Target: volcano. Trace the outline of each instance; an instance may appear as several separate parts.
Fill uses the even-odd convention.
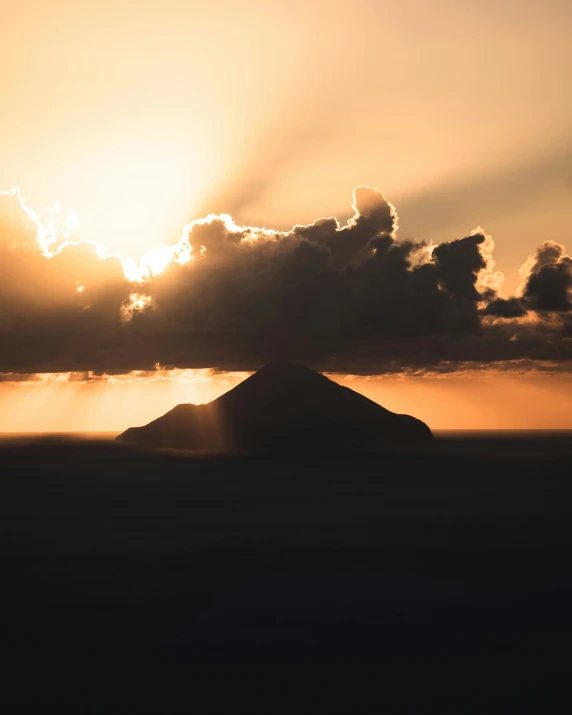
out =
[[[432,432],[426,424],[412,416],[394,413],[354,391],[338,384],[307,367],[285,363],[271,363],[262,368],[237,386],[210,403],[202,405],[181,404],[145,426],[129,428],[116,438],[120,442],[151,447],[238,452],[285,450],[333,450],[371,442],[384,444],[432,439]]]

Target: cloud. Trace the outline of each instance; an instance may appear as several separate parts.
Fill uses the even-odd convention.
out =
[[[506,318],[517,318],[526,315],[526,310],[521,299],[514,297],[506,299],[502,298],[495,298],[487,304],[483,311],[483,315],[491,315]]]
[[[564,254],[564,247],[552,241],[548,241],[541,246],[532,260],[528,262],[529,270],[525,282],[523,293],[524,300],[531,309],[539,311],[570,311],[572,307],[572,259]]]
[[[225,380],[232,379],[241,381],[250,375],[250,372],[230,372],[220,373],[212,369],[176,369],[166,370],[157,364],[152,370],[134,370],[127,373],[120,373],[116,374],[109,372],[100,373],[93,371],[53,373],[0,373],[0,387],[23,386],[21,387],[38,386],[53,383],[109,384],[144,383],[174,383],[178,385],[185,383],[210,383],[217,379]]]
[[[330,216],[285,232],[235,224],[229,215],[211,215],[186,226],[179,242],[138,264],[123,257],[108,254],[102,246],[52,232],[48,246],[37,239],[44,223],[25,212],[18,194],[10,193],[0,197],[7,204],[0,216],[0,371],[13,373],[72,372],[128,373],[134,370],[152,370],[158,362],[166,369],[252,370],[273,359],[300,361],[324,370],[363,374],[432,370],[447,371],[447,366],[468,362],[478,366],[518,360],[562,361],[572,359],[571,260],[560,245],[548,241],[525,263],[522,295],[505,298],[499,294],[503,276],[494,270],[493,241],[481,228],[462,238],[436,246],[398,238],[398,216],[395,207],[376,189],[358,186],[353,195],[353,216],[343,225]]]

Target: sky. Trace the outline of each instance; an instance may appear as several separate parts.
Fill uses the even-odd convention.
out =
[[[397,411],[411,411],[437,427],[572,427],[568,381],[572,357],[570,313],[572,218],[572,98],[570,94],[572,5],[568,0],[359,2],[244,2],[23,0],[3,8],[0,36],[1,107],[0,116],[0,320],[0,429],[123,429],[144,410],[150,417],[178,402],[211,399],[267,359],[290,358],[354,381],[366,395]],[[98,398],[97,419],[65,416],[71,404],[78,410],[78,384]],[[63,418],[36,419],[29,402],[52,405]],[[197,383],[176,370],[214,370]],[[132,409],[117,419],[128,383]],[[132,371],[157,372],[155,382]],[[555,406],[552,414],[539,407],[545,399]],[[340,224],[313,222],[335,215]]]

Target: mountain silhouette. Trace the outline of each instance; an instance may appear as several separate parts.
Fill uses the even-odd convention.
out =
[[[115,439],[121,442],[146,446],[239,452],[277,450],[333,450],[337,448],[370,441],[381,442],[414,441],[432,438],[429,426],[414,417],[393,413],[351,389],[340,385],[307,367],[285,363],[271,363],[262,368],[237,386],[213,401],[205,405],[181,404],[145,426],[129,428]]]

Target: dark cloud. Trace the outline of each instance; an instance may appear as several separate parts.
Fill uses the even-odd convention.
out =
[[[524,316],[527,312],[522,300],[518,298],[512,297],[507,299],[501,298],[495,298],[488,303],[482,312],[486,315],[496,316],[506,318],[516,318]]]
[[[182,247],[192,246],[193,260],[185,263],[170,262],[164,272],[141,283],[127,281],[119,258],[104,258],[91,243],[69,246],[47,259],[25,226],[12,222],[0,228],[0,371],[16,373],[83,371],[115,372],[152,369],[157,362],[163,366],[249,370],[275,359],[299,361],[321,369],[367,374],[430,369],[446,371],[448,365],[470,363],[484,366],[506,360],[566,360],[572,358],[571,261],[559,244],[546,243],[528,263],[522,296],[504,299],[496,292],[492,258],[492,240],[480,230],[458,240],[434,246],[397,239],[398,217],[394,207],[375,189],[360,187],[354,192],[353,217],[343,226],[334,218],[322,218],[309,225],[299,225],[285,233],[236,225],[225,215],[191,223]]]
[[[554,242],[550,241],[545,243],[538,250],[530,266],[530,270],[526,280],[523,295],[524,299],[531,309],[539,311],[570,311],[572,307],[572,259],[564,254],[564,247]]]

